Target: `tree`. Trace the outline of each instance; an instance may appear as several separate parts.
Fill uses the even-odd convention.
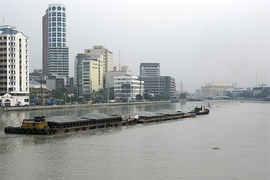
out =
[[[154,100],[153,99],[153,98],[151,94],[147,93],[146,93],[143,95],[145,100],[148,101]]]
[[[181,93],[180,95],[180,99],[186,99],[186,94],[185,93]]]
[[[53,89],[51,93],[52,98],[55,99],[60,99],[64,101],[69,101],[70,103],[70,97],[67,89],[63,87],[58,87],[60,88]]]
[[[139,101],[141,101],[143,97],[142,96],[141,94],[137,94],[136,96],[136,100]]]

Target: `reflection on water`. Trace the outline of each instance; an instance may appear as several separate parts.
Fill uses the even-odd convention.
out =
[[[270,175],[269,171],[270,167],[270,142],[269,138],[270,126],[270,103],[237,102],[225,101],[212,101],[209,115],[192,118],[140,125],[83,131],[74,133],[44,136],[40,135],[23,135],[3,134],[4,126],[11,126],[20,125],[21,120],[36,115],[44,115],[48,117],[60,115],[66,115],[77,117],[89,113],[122,114],[135,113],[139,111],[155,111],[167,109],[187,111],[196,106],[205,105],[209,102],[195,102],[139,105],[133,106],[118,106],[68,109],[35,111],[1,112],[0,119],[0,180],[19,179],[268,179]],[[218,150],[213,150],[213,147],[218,147]]]

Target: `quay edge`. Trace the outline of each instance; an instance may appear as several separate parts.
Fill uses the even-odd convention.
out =
[[[148,101],[146,102],[134,102],[116,103],[105,103],[87,104],[79,104],[61,105],[49,105],[51,106],[46,105],[42,106],[43,105],[32,106],[28,106],[10,107],[2,107],[1,106],[0,111],[16,111],[20,110],[29,111],[39,110],[54,109],[67,109],[71,108],[86,107],[84,108],[91,107],[96,107],[111,106],[115,106],[132,105],[136,105],[153,104],[163,104],[172,103],[169,101]]]

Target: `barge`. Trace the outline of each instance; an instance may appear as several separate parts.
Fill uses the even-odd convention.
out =
[[[56,116],[52,117],[47,120],[46,121],[45,116],[36,116],[32,119],[23,119],[21,127],[7,127],[4,129],[5,133],[18,134],[41,134],[39,135],[52,134],[65,133],[79,131],[112,127],[133,125],[147,123],[163,121],[178,119],[183,118],[194,117],[197,115],[191,112],[185,113],[179,111],[175,112],[167,111],[163,111],[161,112],[140,112],[135,115],[128,115],[124,116],[118,115],[111,115],[111,116],[104,114],[92,114],[90,113],[80,117],[76,118],[69,116]]]

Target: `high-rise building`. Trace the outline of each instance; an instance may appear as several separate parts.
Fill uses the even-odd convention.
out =
[[[102,55],[103,57],[103,62],[102,67],[103,65],[103,70],[104,74],[103,79],[104,84],[103,85],[104,89],[106,86],[106,79],[105,75],[108,71],[109,72],[113,71],[113,52],[110,51],[103,46],[99,45],[95,45],[97,46],[93,46],[93,49],[87,49],[86,48],[85,53],[91,55],[93,57]]]
[[[86,99],[90,98],[90,94],[94,91],[99,91],[97,90],[103,89],[103,57],[102,55],[96,56],[92,56],[86,53],[78,53],[75,59],[75,69],[74,84],[77,88],[78,92],[78,97]]]
[[[148,76],[155,77],[160,76],[160,67],[159,63],[141,63],[140,66],[140,76]]]
[[[97,46],[93,46],[93,49],[89,49],[85,50],[85,52],[93,56],[100,55],[100,54],[102,55],[104,59],[103,64],[104,73],[106,73],[112,71],[113,71],[113,52],[110,51],[103,46],[99,45],[95,45]]]
[[[20,106],[29,105],[29,46],[28,37],[21,32],[17,31],[15,27],[10,26],[6,25],[7,26],[0,26],[0,106]]]
[[[67,17],[66,13],[66,9],[65,5],[61,4],[50,4],[45,14],[42,19],[43,23],[43,42],[42,61],[43,75],[54,75],[60,78],[67,79],[69,76],[69,49],[67,45],[67,31],[66,26],[67,28],[66,21],[67,23],[66,17]]]

